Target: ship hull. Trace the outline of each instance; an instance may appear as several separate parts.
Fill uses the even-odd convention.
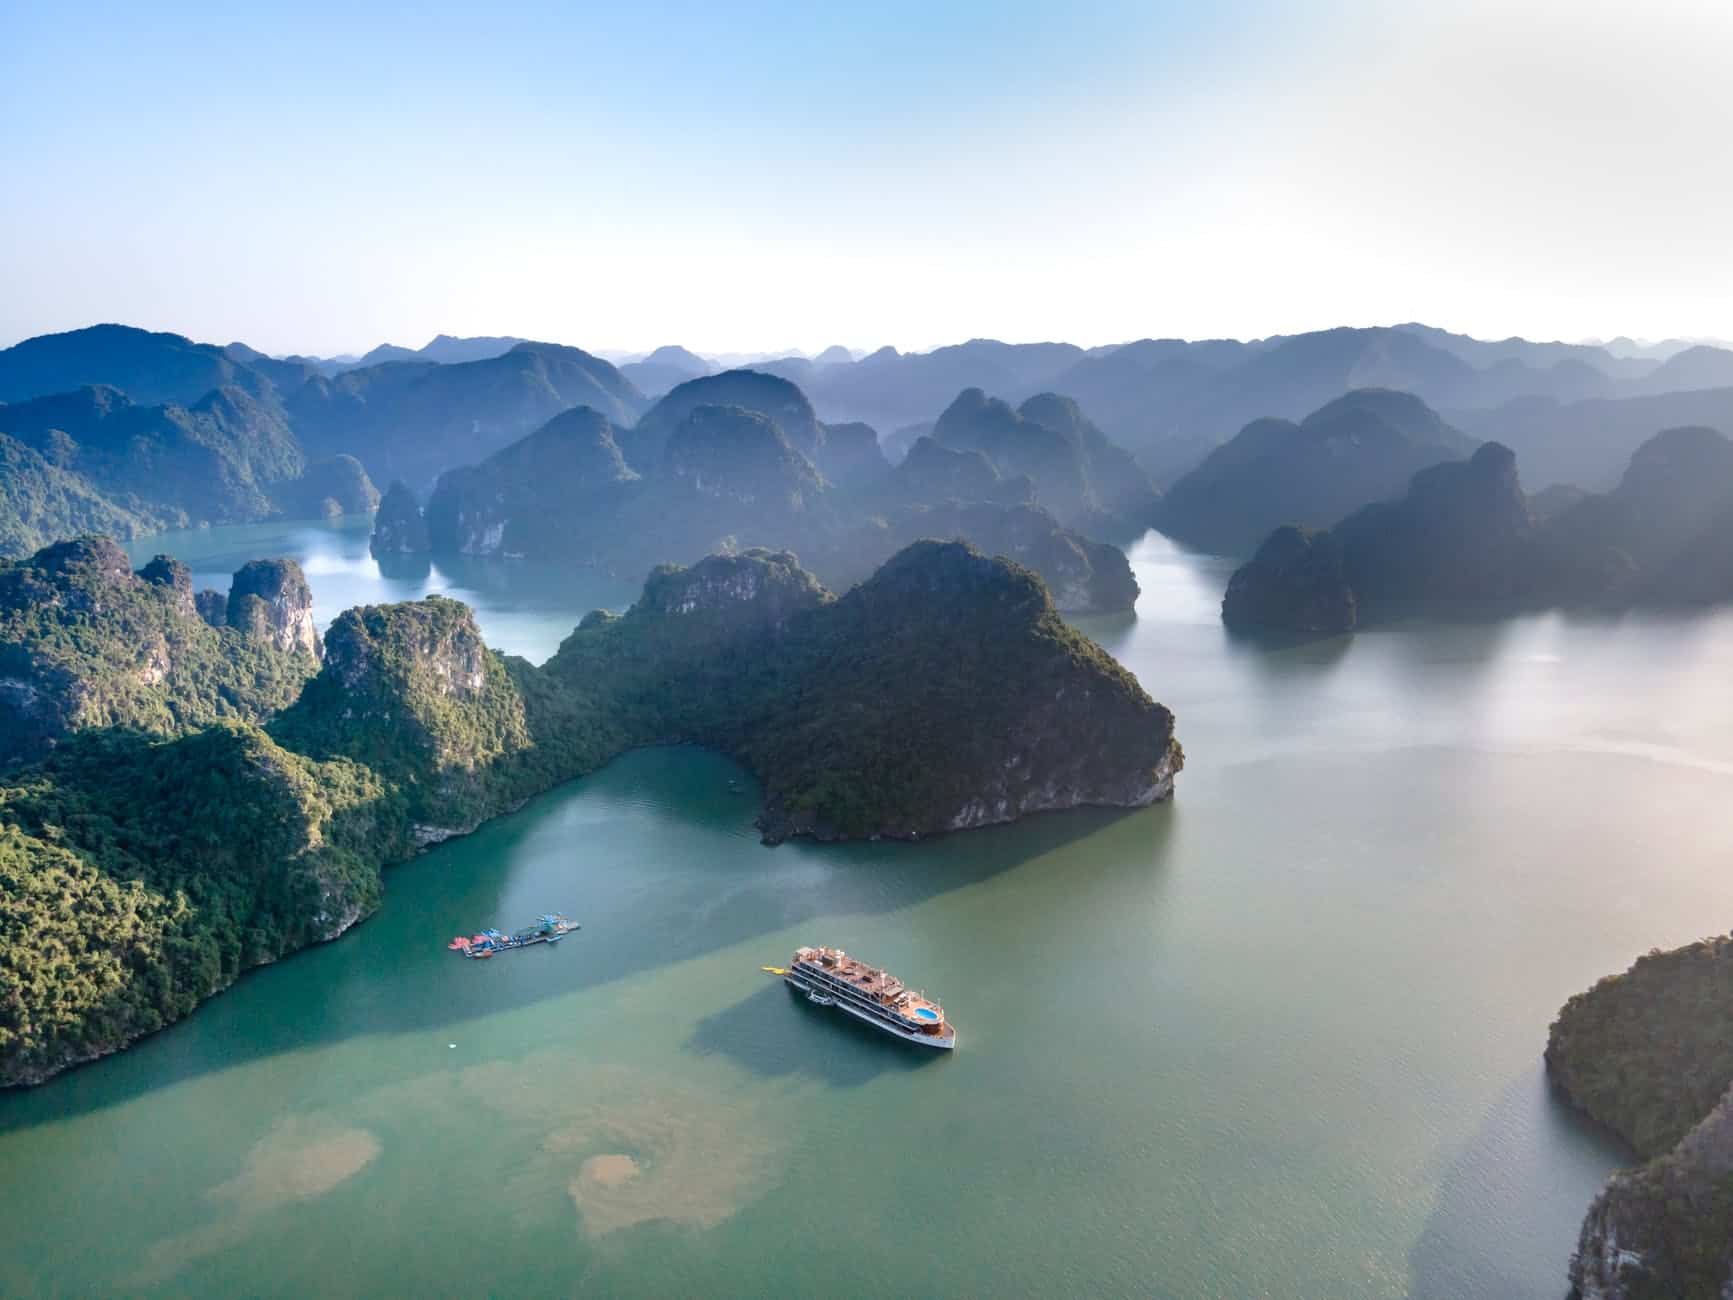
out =
[[[816,1005],[831,1007],[849,1014],[856,1019],[894,1038],[931,1049],[946,1050],[954,1049],[956,1038],[954,1029],[942,1035],[931,1035],[903,1028],[878,1017],[842,998],[836,997],[801,978],[792,970],[783,977],[790,988],[801,993]]]

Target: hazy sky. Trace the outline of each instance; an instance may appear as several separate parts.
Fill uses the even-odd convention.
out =
[[[598,348],[924,346],[976,336],[1104,342],[1151,335],[1244,336],[1416,318],[1482,335],[1733,335],[1733,4],[1725,0],[1346,0],[1119,4],[880,0],[871,4],[367,4],[0,3],[0,342],[109,319],[282,351],[358,351],[386,339],[415,347],[436,332],[521,334]]]

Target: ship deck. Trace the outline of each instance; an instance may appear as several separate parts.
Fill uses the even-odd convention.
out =
[[[906,987],[900,980],[837,949],[819,948],[804,948],[797,951],[794,959],[796,967],[804,963],[814,965],[849,984],[876,1001],[920,1023],[945,1024],[943,1008],[938,1002]],[[936,1018],[931,1021],[919,1014],[923,1009]]]

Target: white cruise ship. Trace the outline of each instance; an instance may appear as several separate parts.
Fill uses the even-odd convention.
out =
[[[798,949],[784,975],[786,983],[816,1004],[835,1007],[901,1039],[947,1050],[955,1047],[956,1033],[938,1002],[905,987],[901,981],[848,955],[838,948],[804,947]]]

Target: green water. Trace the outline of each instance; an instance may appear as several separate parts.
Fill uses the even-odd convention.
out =
[[[1173,805],[1133,813],[1060,815],[916,846],[760,847],[750,826],[757,793],[728,761],[696,750],[643,751],[390,873],[384,911],[344,939],[255,974],[171,1031],[40,1089],[0,1097],[0,1294],[761,1294],[1558,1297],[1581,1212],[1619,1156],[1550,1099],[1539,1065],[1548,1022],[1563,999],[1647,950],[1726,928],[1733,917],[1733,615],[1599,621],[1540,616],[1472,626],[1409,625],[1329,645],[1274,652],[1228,642],[1214,617],[1225,568],[1150,539],[1133,556],[1145,592],[1136,617],[1085,623],[1176,714],[1189,761]],[[960,1033],[955,1054],[922,1053],[796,1000],[761,970],[804,941],[844,945],[941,996]],[[599,594],[466,574],[490,637],[545,654]],[[300,530],[323,618],[349,600],[394,597],[350,531]],[[486,924],[514,927],[555,908],[586,927],[569,941],[472,964],[444,951],[452,934]],[[201,537],[213,562],[249,538],[227,531]]]

